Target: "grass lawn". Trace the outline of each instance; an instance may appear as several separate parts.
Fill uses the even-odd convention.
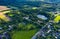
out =
[[[12,35],[12,39],[31,39],[32,37],[38,30],[36,28],[36,30],[24,31],[18,31],[14,32],[13,37]]]

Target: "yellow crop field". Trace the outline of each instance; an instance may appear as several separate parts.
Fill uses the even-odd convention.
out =
[[[5,21],[10,21],[10,20],[5,14],[11,11],[7,11],[5,12],[0,12],[0,19],[4,20]]]
[[[60,16],[59,15],[55,17],[54,22],[57,22],[57,24],[60,20]]]

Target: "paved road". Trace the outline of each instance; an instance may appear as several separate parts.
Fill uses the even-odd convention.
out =
[[[48,21],[44,27],[41,28],[43,29],[39,29],[41,30],[37,32],[31,39],[36,39],[36,36],[41,33],[44,28],[48,25],[52,23],[50,23],[52,21],[49,21],[49,22]]]

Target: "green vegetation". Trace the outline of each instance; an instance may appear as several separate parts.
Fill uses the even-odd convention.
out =
[[[11,10],[6,10],[6,12],[2,11],[3,13],[2,14],[0,13],[0,27],[2,27],[2,28],[0,28],[1,30],[0,31],[1,34],[3,34],[5,32],[9,33],[10,36],[9,38],[12,38],[12,39],[31,39],[33,35],[34,36],[36,32],[46,25],[51,20],[56,22],[60,21],[60,16],[56,16],[56,18],[54,19],[55,16],[53,15],[53,12],[56,8],[52,4],[49,4],[47,3],[45,4],[45,3],[40,3],[36,5],[33,4],[33,5],[31,5],[32,3],[29,5],[28,4],[25,5],[25,3],[22,5],[22,2],[21,5],[19,5],[19,8],[17,3],[17,7],[15,7],[14,6],[12,7],[12,6],[9,6],[11,8]],[[47,39],[53,39],[54,38],[49,35],[49,36],[46,36],[46,38],[43,37],[41,37],[42,39],[46,39],[47,38]],[[59,23],[57,23],[57,25],[56,24],[50,25],[53,26],[55,29],[56,30],[56,28],[60,28],[58,26],[60,26],[60,25],[58,25]],[[45,16],[46,16],[47,18],[46,20],[41,19]],[[41,18],[37,17],[37,15],[43,15],[43,16],[40,16]],[[6,21],[8,21],[7,23]],[[40,39],[40,37],[38,37]],[[40,5],[38,6],[38,5]],[[10,18],[8,19],[8,18]],[[50,23],[51,24],[51,23]],[[57,27],[56,26],[57,26]],[[5,38],[5,37],[4,38]]]
[[[40,14],[46,16],[47,18],[50,18],[50,16],[51,14],[49,14],[46,12],[45,11],[39,11],[40,9],[37,9],[37,7],[32,7],[31,9],[25,9],[25,8],[22,8],[22,9],[15,9],[15,10],[11,9],[10,12],[9,11],[4,12],[4,15],[10,18],[11,21],[6,22],[2,20],[0,21],[1,22],[0,24],[2,28],[2,30],[0,30],[0,33],[3,33],[4,31],[7,31],[11,37],[10,38],[12,37],[12,39],[31,39],[33,35],[34,37],[35,33],[49,21],[49,19],[48,20],[43,20],[37,17],[38,14]],[[38,13],[38,11],[40,12]],[[2,17],[3,18],[3,17]],[[5,20],[5,19],[4,19]],[[12,28],[11,28],[12,27]],[[13,33],[12,32],[13,32]],[[11,33],[12,33],[12,34]],[[13,35],[13,36],[12,36]]]
[[[38,30],[36,28],[35,30],[25,31],[15,31],[13,34],[12,39],[31,39],[31,38]]]

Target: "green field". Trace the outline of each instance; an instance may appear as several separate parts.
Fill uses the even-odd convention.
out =
[[[12,39],[31,39],[32,37],[38,30],[36,28],[36,30],[24,31],[18,31],[14,32],[13,37],[12,35]]]

